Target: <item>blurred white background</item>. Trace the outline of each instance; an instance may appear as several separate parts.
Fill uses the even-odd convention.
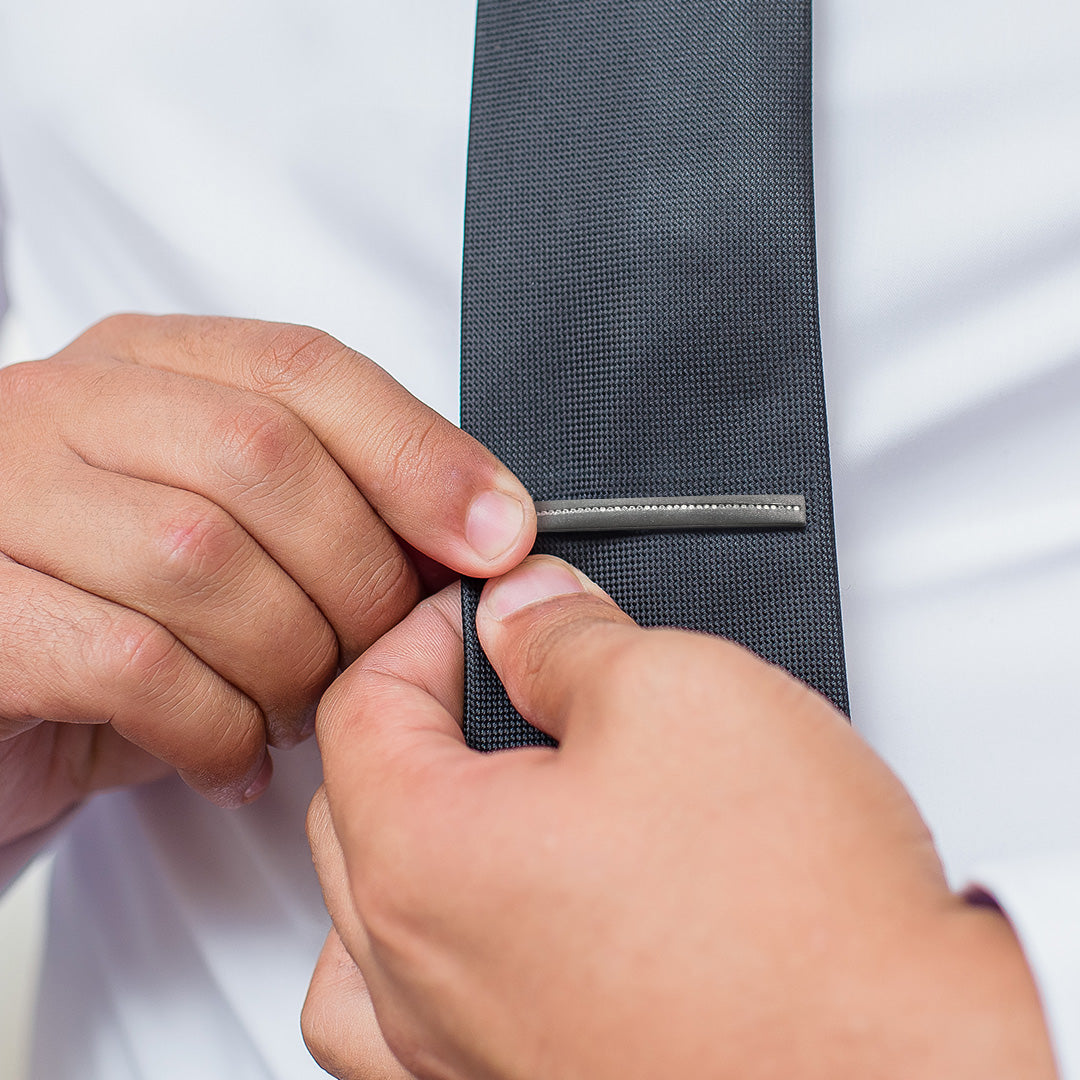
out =
[[[0,901],[0,1080],[23,1080],[26,1069],[27,1042],[38,971],[44,926],[44,902],[50,861],[43,858],[27,870]]]

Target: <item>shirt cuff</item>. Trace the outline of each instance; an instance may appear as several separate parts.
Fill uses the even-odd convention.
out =
[[[977,868],[970,891],[981,892],[992,898],[1009,920],[1023,948],[1039,992],[1061,1080],[1080,1080],[1080,849],[985,864]]]

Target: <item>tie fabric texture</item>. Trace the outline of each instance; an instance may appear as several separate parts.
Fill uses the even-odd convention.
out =
[[[508,464],[538,500],[678,498],[736,492],[791,492],[805,497],[806,527],[543,533],[536,548],[568,560],[600,584],[641,624],[683,627],[730,637],[797,676],[847,711],[816,294],[811,139],[810,0],[544,0],[479,0],[468,165],[462,309],[462,425]],[[548,741],[514,711],[475,638],[474,619],[481,582],[467,582],[462,595],[466,634],[465,735],[471,746],[492,750]]]

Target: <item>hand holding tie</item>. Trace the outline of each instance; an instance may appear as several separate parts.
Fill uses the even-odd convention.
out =
[[[461,733],[461,635],[456,596],[450,590],[426,601],[342,675],[324,698],[317,727],[327,780],[309,815],[309,833],[334,926],[304,1010],[306,1038],[323,1066],[344,1077],[517,1078],[729,1077],[733,1080],[1000,1077],[1051,1078],[1054,1073],[1035,989],[1006,919],[951,892],[921,816],[898,780],[825,699],[730,641],[680,631],[639,629],[593,583],[552,557],[535,557],[485,588],[476,623],[480,639],[520,714],[560,741],[559,748],[534,747],[484,756],[466,748]]]
[[[236,805],[256,797],[270,779],[267,745],[290,746],[311,733],[317,698],[335,674],[408,612],[424,591],[415,554],[460,574],[504,571],[526,555],[533,535],[532,501],[511,473],[480,445],[417,400],[368,359],[313,328],[218,318],[120,316],[103,321],[50,359],[15,365],[0,375],[0,842],[28,834],[95,789],[149,779],[175,769],[193,786],[222,805]]]

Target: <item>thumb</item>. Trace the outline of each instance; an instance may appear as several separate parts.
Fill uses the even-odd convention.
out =
[[[619,652],[642,640],[645,633],[608,595],[576,568],[549,555],[531,556],[508,574],[486,583],[475,618],[480,642],[518,711],[535,726],[561,741],[567,733],[573,704],[593,688]]]

